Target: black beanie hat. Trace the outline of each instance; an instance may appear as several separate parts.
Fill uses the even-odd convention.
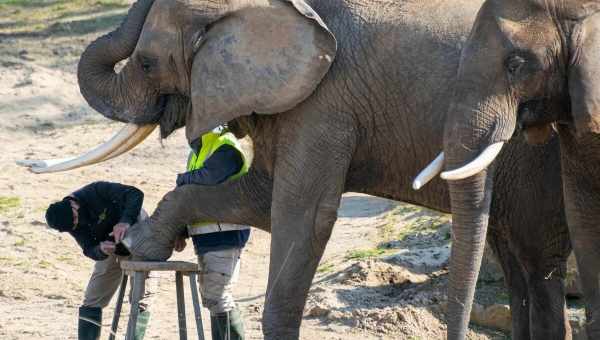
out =
[[[72,229],[74,225],[72,208],[69,199],[66,198],[61,201],[53,203],[47,209],[45,217],[48,225],[52,228],[62,232],[68,231]]]

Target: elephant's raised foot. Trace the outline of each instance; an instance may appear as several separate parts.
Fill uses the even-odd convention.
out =
[[[141,259],[153,261],[166,261],[172,255],[173,249],[172,243],[163,240],[159,240],[160,234],[151,231],[149,222],[146,220],[137,223],[129,228],[125,237],[122,241],[123,245],[129,250],[134,257]]]

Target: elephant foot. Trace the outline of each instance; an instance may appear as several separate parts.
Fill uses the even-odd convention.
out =
[[[297,329],[288,329],[282,330],[280,329],[276,331],[269,331],[265,330],[264,333],[264,339],[267,340],[298,340],[299,338],[299,330]]]
[[[152,261],[165,261],[172,256],[173,248],[173,244],[167,240],[160,240],[161,234],[154,231],[150,228],[149,218],[148,220],[141,221],[132,226],[128,229],[124,239],[121,242],[135,258]]]

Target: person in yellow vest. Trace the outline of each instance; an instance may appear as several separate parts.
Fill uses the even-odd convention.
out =
[[[188,235],[191,236],[202,272],[198,277],[203,304],[210,310],[212,335],[213,340],[229,339],[231,340],[244,339],[243,321],[232,294],[232,290],[239,277],[239,263],[241,252],[250,235],[250,226],[203,221],[188,226]],[[248,170],[248,161],[234,135],[225,129],[218,128],[191,143],[191,150],[187,164],[187,172],[177,175],[177,186],[193,184],[200,185],[216,185],[225,181],[234,180],[244,175]],[[175,248],[181,248],[181,240]]]

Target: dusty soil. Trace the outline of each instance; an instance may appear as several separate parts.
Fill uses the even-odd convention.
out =
[[[156,133],[135,149],[127,154],[99,165],[57,174],[35,175],[15,165],[15,160],[60,157],[79,153],[107,139],[120,125],[106,120],[88,108],[79,93],[74,72],[79,55],[89,41],[117,24],[126,10],[127,3],[119,1],[32,1],[8,0],[7,4],[0,3],[0,142],[2,149],[0,156],[0,339],[76,339],[76,314],[93,262],[82,255],[74,240],[47,228],[43,213],[49,203],[90,182],[100,180],[116,181],[137,186],[145,192],[144,208],[151,212],[163,195],[174,187],[175,175],[184,169],[187,147],[182,131],[160,142]],[[310,293],[302,326],[302,339],[441,339],[445,330],[443,311],[449,244],[448,217],[407,205],[369,196],[351,193],[344,196],[337,223]],[[240,282],[234,291],[244,314],[248,339],[261,339],[261,315],[267,278],[270,236],[256,229],[243,253]],[[150,327],[147,333],[148,339],[171,339],[177,337],[174,280],[170,275],[161,275]],[[481,304],[493,303],[496,296],[507,296],[500,284],[482,285],[478,298]],[[505,335],[496,331],[476,327],[469,334],[469,339],[505,339]],[[192,246],[176,255],[176,259],[195,261]],[[105,310],[104,335],[108,332],[113,304]],[[188,303],[188,327],[194,328],[190,307]],[[204,325],[208,335],[209,321],[205,310]]]

